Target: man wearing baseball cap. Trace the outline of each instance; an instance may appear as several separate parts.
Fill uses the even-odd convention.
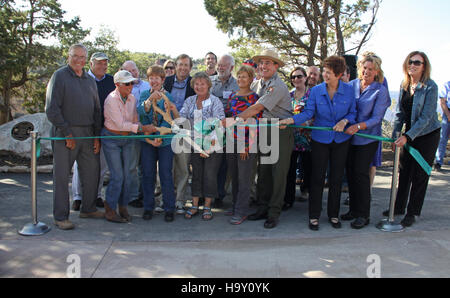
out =
[[[102,145],[107,163],[110,170],[110,181],[106,190],[105,213],[105,218],[109,221],[119,223],[123,223],[131,221],[131,217],[128,212],[127,207],[131,192],[131,162],[134,151],[134,140],[125,138],[113,139],[106,138],[102,140]],[[127,136],[138,133],[150,134],[156,131],[154,125],[141,125],[139,122],[136,107],[136,100],[132,93],[133,86],[135,79],[129,71],[121,70],[114,75],[115,90],[109,94],[105,101],[104,112],[105,122],[102,131],[102,136]],[[119,216],[116,212],[117,207],[119,208]]]
[[[90,57],[90,67],[88,74],[95,80],[97,87],[101,110],[102,119],[101,123],[103,128],[104,119],[103,112],[105,99],[115,88],[114,80],[111,75],[107,74],[109,58],[105,53],[97,52]],[[72,209],[76,211],[80,210],[82,195],[82,189],[78,171],[78,165],[76,161],[73,168],[72,185],[73,202],[72,205]],[[102,196],[103,180],[108,169],[102,148],[100,151],[100,176],[97,195],[96,206],[99,207],[104,207]]]
[[[265,142],[272,147],[276,146],[279,153],[279,159],[272,164],[268,164],[261,159],[266,158],[271,154],[261,152],[258,173],[257,193],[258,195],[258,209],[256,213],[249,216],[248,220],[259,220],[266,219],[263,227],[270,229],[277,226],[281,212],[285,194],[286,183],[286,179],[289,168],[291,155],[294,144],[294,137],[291,129],[279,130],[279,137],[278,144],[275,136],[271,137],[271,130],[268,128],[267,133],[268,141]],[[237,122],[244,121],[252,117],[263,111],[263,118],[267,119],[269,123],[277,123],[279,119],[290,118],[293,114],[291,100],[288,87],[286,85],[277,74],[278,69],[286,64],[279,57],[277,53],[269,49],[265,49],[258,55],[251,59],[258,64],[261,69],[261,79],[254,81],[251,86],[252,90],[257,93],[260,98],[257,102],[242,113],[235,119]]]

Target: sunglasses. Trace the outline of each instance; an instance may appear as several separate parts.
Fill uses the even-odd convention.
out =
[[[164,70],[169,70],[167,69],[173,70],[176,68],[172,66],[168,66],[164,68],[166,69]]]
[[[419,66],[425,63],[418,60],[409,60],[408,65],[410,65],[414,64],[415,66]]]
[[[129,83],[121,83],[126,86],[134,85],[136,83],[132,82],[127,82]]]
[[[292,77],[291,75],[291,80],[300,79],[304,78],[306,76],[300,75],[293,75]]]

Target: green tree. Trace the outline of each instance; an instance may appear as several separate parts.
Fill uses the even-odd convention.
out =
[[[219,29],[236,38],[246,38],[240,41],[251,40],[255,44],[274,47],[295,64],[302,64],[311,65],[318,64],[331,53],[342,55],[356,49],[356,54],[370,37],[370,30],[376,21],[376,17],[381,0],[358,0],[354,1],[334,0],[204,0],[205,7],[209,14],[217,20]],[[347,43],[362,35],[353,48],[346,49]],[[361,22],[366,15],[372,14],[368,23]],[[235,49],[243,44],[234,42]]]
[[[89,33],[81,28],[77,17],[69,21],[64,20],[65,11],[61,7],[57,0],[35,0],[21,1],[3,0],[0,9],[0,115],[0,124],[12,120],[11,109],[11,100],[14,95],[21,94],[29,94],[33,89],[32,82],[39,82],[50,75],[58,67],[64,62],[60,52],[64,46],[82,38]],[[45,46],[42,41],[52,39],[59,41],[59,46]],[[42,96],[42,85],[35,91]],[[25,90],[17,91],[26,85]]]

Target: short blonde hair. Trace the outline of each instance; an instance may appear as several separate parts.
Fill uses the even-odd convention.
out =
[[[154,66],[150,66],[147,71],[147,78],[149,78],[151,76],[160,76],[163,82],[166,76],[165,72],[162,66],[158,65],[152,65]]]
[[[191,80],[190,84],[193,90],[194,88],[195,83],[198,79],[199,80],[203,79],[208,82],[207,83],[209,87],[209,90],[212,86],[212,82],[209,76],[206,72],[199,72],[195,74]]]
[[[367,62],[372,62],[374,66],[375,70],[377,70],[379,74],[375,76],[375,81],[382,83],[384,82],[384,73],[381,67],[382,63],[382,60],[377,55],[372,52],[365,52],[362,57],[358,62],[358,77],[361,81],[363,77],[363,65]]]

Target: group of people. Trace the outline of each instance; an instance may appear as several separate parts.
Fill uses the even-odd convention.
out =
[[[212,209],[222,207],[227,182],[232,184],[232,206],[227,212],[233,225],[240,225],[246,220],[265,220],[264,227],[270,229],[278,225],[281,211],[290,208],[294,202],[298,168],[302,174],[301,192],[309,201],[309,229],[319,230],[323,190],[327,174],[329,187],[327,213],[330,224],[335,228],[341,228],[341,220],[352,220],[351,226],[359,230],[370,223],[371,168],[380,161],[380,142],[354,135],[359,132],[380,137],[383,117],[391,102],[380,59],[375,53],[365,53],[358,62],[358,78],[348,83],[349,70],[343,57],[330,56],[323,62],[322,83],[318,67],[295,67],[290,74],[291,92],[277,72],[285,64],[275,51],[266,50],[237,67],[232,55],[217,56],[210,51],[205,57],[206,71],[190,76],[193,60],[185,53],[163,64],[149,67],[146,74],[148,82],[140,79],[139,71],[133,61],[126,61],[114,77],[107,74],[108,56],[103,53],[94,53],[90,59],[90,71],[83,70],[89,53],[83,45],[75,44],[69,50],[68,64],[55,72],[47,87],[46,114],[53,127],[53,136],[66,138],[66,141],[53,141],[54,159],[54,217],[56,226],[65,231],[75,226],[69,221],[70,205],[68,185],[72,167],[76,161],[72,182],[74,207],[80,210],[80,218],[105,218],[110,222],[125,223],[132,220],[127,207],[130,201],[137,200],[141,191],[143,199],[143,220],[150,220],[158,206],[155,202],[155,189],[158,182],[161,188],[164,217],[167,222],[173,221],[177,213],[189,220],[200,214],[204,221],[213,219]],[[405,60],[403,67],[404,75],[396,115],[393,136],[396,140],[394,146],[403,147],[407,142],[418,150],[429,164],[433,164],[440,137],[440,126],[436,111],[438,93],[436,84],[430,79],[431,65],[423,52],[412,52]],[[406,214],[401,224],[410,227],[421,212],[429,177],[404,150],[401,157],[399,186],[395,214]],[[259,147],[256,135],[263,134],[263,126],[253,129],[249,123],[264,123],[277,129],[264,129],[265,142],[278,153],[276,160],[265,162],[272,154]],[[349,212],[339,216],[343,173],[347,176],[350,202]],[[208,132],[208,137],[196,138],[194,130],[206,131],[210,119],[216,120],[216,127]],[[102,180],[107,168],[111,172],[104,202],[101,197]],[[192,204],[187,208],[185,195],[191,171],[192,175],[191,192]],[[330,128],[326,130],[311,130],[291,127],[295,124]],[[227,130],[226,142],[231,140],[232,146],[225,146],[221,132]],[[257,210],[252,213],[252,198],[256,200]],[[180,131],[188,135],[180,138],[173,137]],[[105,212],[98,211],[96,207],[105,207]],[[231,74],[236,66],[236,78]]]

